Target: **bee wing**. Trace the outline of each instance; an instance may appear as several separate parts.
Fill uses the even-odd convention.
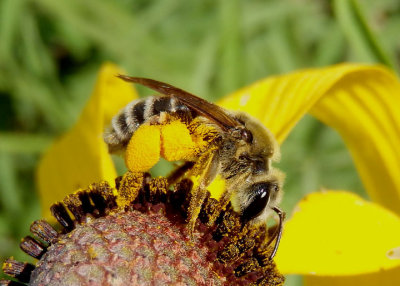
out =
[[[141,84],[159,92],[165,95],[172,96],[176,98],[184,104],[190,108],[196,111],[202,115],[212,120],[226,130],[236,127],[241,124],[234,119],[224,111],[224,109],[203,99],[183,90],[168,84],[154,80],[145,78],[132,77],[124,75],[119,75],[117,76],[125,81],[130,82]]]

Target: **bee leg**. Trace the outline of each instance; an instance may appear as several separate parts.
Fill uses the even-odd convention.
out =
[[[224,196],[224,197],[218,200],[218,203],[217,210],[212,213],[208,218],[207,226],[213,226],[223,210],[224,210],[229,203],[230,201],[228,196]],[[229,190],[226,190],[227,195],[228,194],[230,193]]]
[[[174,184],[180,180],[185,174],[188,170],[192,169],[195,163],[190,161],[183,163],[183,164],[174,170],[169,174],[167,178],[168,182],[169,187],[170,186]]]
[[[268,246],[276,239],[274,247],[272,252],[269,258],[269,260],[272,260],[276,253],[279,245],[282,234],[283,224],[284,219],[286,214],[282,210],[277,207],[273,207],[272,210],[277,214],[279,218],[279,222],[277,228],[272,236],[269,241],[268,241],[266,246]]]
[[[215,153],[210,154],[205,167],[203,167],[203,171],[200,175],[199,182],[198,186],[192,190],[192,197],[190,201],[189,208],[189,218],[187,228],[190,236],[192,236],[196,223],[198,217],[203,203],[206,197],[207,192],[206,191],[207,186],[209,185],[216,176],[218,171],[219,163],[218,156],[215,154],[218,152],[213,152]]]

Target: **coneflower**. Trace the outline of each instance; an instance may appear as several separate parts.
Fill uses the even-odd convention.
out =
[[[35,265],[16,261],[11,257],[3,265],[3,271],[18,281],[2,280],[0,285],[192,285],[283,285],[284,278],[277,270],[273,261],[269,259],[272,249],[267,245],[268,233],[265,227],[255,227],[242,223],[239,216],[229,206],[222,210],[215,199],[208,198],[203,205],[193,236],[188,236],[186,232],[187,209],[190,201],[190,190],[193,184],[189,179],[185,179],[169,190],[166,178],[152,178],[149,174],[127,172],[123,177],[117,178],[115,190],[106,182],[92,184],[87,189],[77,191],[51,207],[52,213],[62,227],[58,231],[44,220],[35,221],[31,226],[32,236],[25,237],[21,243],[21,249],[39,261]],[[208,218],[215,215],[219,217],[213,225],[208,224]]]

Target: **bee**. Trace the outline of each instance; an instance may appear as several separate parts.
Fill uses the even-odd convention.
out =
[[[199,155],[202,165],[197,171],[200,178],[198,186],[192,191],[192,196],[189,207],[188,230],[193,230],[202,205],[206,197],[206,189],[218,174],[225,181],[225,189],[221,201],[225,203],[231,203],[235,212],[239,213],[243,222],[258,225],[266,222],[269,217],[274,213],[278,215],[279,220],[276,230],[269,241],[268,245],[277,239],[270,258],[274,258],[282,233],[282,226],[285,214],[278,206],[282,196],[283,173],[272,166],[272,162],[280,160],[280,148],[271,132],[260,122],[246,113],[226,110],[190,93],[171,85],[150,79],[118,75],[122,80],[143,85],[162,94],[137,100],[130,103],[113,118],[110,128],[105,134],[105,140],[111,153],[124,150],[135,131],[143,124],[149,122],[156,124],[162,120],[166,114],[193,119],[199,117],[217,130],[219,140],[214,141],[216,148],[211,148]],[[180,177],[197,162],[188,162],[175,172],[174,177]]]

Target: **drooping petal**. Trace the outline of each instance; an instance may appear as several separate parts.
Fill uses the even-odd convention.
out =
[[[400,269],[400,259],[392,259],[389,255],[390,251],[400,245],[400,218],[394,213],[376,204],[366,201],[353,193],[342,191],[323,191],[310,194],[303,199],[296,207],[292,217],[285,225],[283,237],[275,260],[281,273],[294,273],[323,276],[334,276],[359,275],[360,280],[364,273],[380,275],[390,273],[393,278],[400,279],[400,271],[394,272],[390,269]],[[365,285],[361,283],[352,285]]]
[[[54,143],[44,155],[38,167],[38,186],[40,193],[42,210],[44,218],[50,218],[50,213],[49,209],[50,205],[81,187],[85,187],[89,184],[98,181],[105,180],[112,182],[116,176],[116,172],[102,135],[106,126],[110,123],[112,117],[124,106],[130,101],[137,97],[137,95],[132,86],[114,76],[123,72],[112,64],[105,64],[100,71],[94,91],[78,121],[70,130]]]
[[[383,285],[381,286],[392,285],[400,285],[400,267],[398,267],[388,270],[383,270],[376,272],[362,275],[348,276],[314,276],[304,275],[304,285],[309,286],[352,286],[356,285],[369,286]]]
[[[373,200],[400,214],[400,153],[397,148],[400,144],[400,84],[397,78],[389,71],[382,67],[350,64],[343,64],[326,68],[305,70],[286,75],[274,77],[262,80],[223,99],[220,104],[229,109],[246,111],[261,120],[276,136],[278,141],[282,143],[290,131],[305,113],[309,112],[328,125],[332,126],[341,134],[351,153],[367,191]]]

